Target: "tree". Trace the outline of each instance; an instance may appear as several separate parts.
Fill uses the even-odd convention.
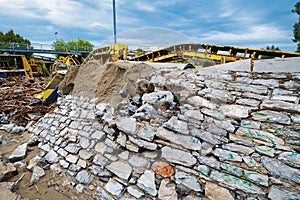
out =
[[[30,40],[26,39],[19,34],[15,34],[13,30],[11,29],[6,33],[4,33],[0,31],[0,43],[2,43],[1,47],[2,46],[4,47],[11,48],[13,44],[14,46],[12,47],[17,48],[31,48],[31,44]],[[31,57],[32,53],[26,53],[25,55],[28,59]],[[2,51],[1,53],[3,53]]]
[[[266,46],[265,50],[280,51],[282,51],[278,48],[280,47],[275,47],[273,44],[270,48],[270,46]],[[273,56],[269,56],[263,55],[262,54],[261,59],[268,59],[275,58]]]
[[[66,43],[63,39],[57,40],[53,43],[54,47],[56,51],[73,51],[71,50],[78,51],[92,51],[94,46],[88,41],[86,41],[82,39],[78,38],[77,40],[71,40],[67,42]],[[82,56],[86,56],[88,55],[84,55]],[[58,57],[60,56],[58,55],[57,55]]]
[[[293,42],[297,43],[297,52],[300,52],[300,2],[297,2],[295,5],[295,9],[292,10],[292,12],[297,13],[299,17],[298,22],[294,24],[293,34],[294,34]]]

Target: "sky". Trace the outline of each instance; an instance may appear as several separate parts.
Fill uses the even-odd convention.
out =
[[[154,46],[166,46],[174,44],[189,42],[198,43],[258,48],[274,45],[284,51],[296,51],[296,44],[292,42],[293,34],[293,26],[298,20],[297,14],[291,12],[297,1],[293,0],[116,0],[117,36],[118,43],[126,43],[133,48],[140,47],[145,49]],[[1,7],[0,16],[0,31],[5,33],[11,29],[33,43],[51,44],[57,39],[62,39],[67,42],[79,38],[89,41],[96,47],[102,46],[113,43],[113,25],[112,0],[29,0],[0,0]]]

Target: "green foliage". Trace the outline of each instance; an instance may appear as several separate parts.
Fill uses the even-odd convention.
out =
[[[280,47],[276,47],[273,45],[271,46],[266,46],[265,50],[282,51],[278,48]],[[268,59],[275,58],[273,56],[269,56],[263,55],[262,54],[261,59]]]
[[[292,10],[292,12],[297,13],[299,17],[298,22],[294,24],[293,34],[294,34],[293,42],[299,43],[297,45],[297,52],[300,52],[300,2],[297,2],[295,5],[295,9]]]
[[[56,51],[73,51],[71,50],[78,51],[76,50],[83,51],[92,51],[94,46],[88,41],[86,41],[82,39],[78,38],[77,40],[71,40],[67,42],[66,43],[63,39],[57,40],[53,43],[54,47]],[[58,58],[61,55],[57,55]]]
[[[269,46],[266,47],[266,50],[275,50],[280,51],[279,47],[275,47],[273,44],[271,47]]]
[[[41,59],[40,63],[42,67],[43,75],[45,76],[49,76],[50,74],[50,73],[47,67],[46,66],[44,61],[42,60]]]
[[[15,34],[13,30],[11,29],[6,33],[4,33],[0,31],[0,41],[2,44],[1,46],[5,47],[7,44],[7,48],[11,48],[12,43],[14,43],[14,45],[13,47],[17,49],[20,48],[20,49],[25,48],[30,48],[31,43],[30,40],[24,38],[19,34]],[[25,55],[28,59],[31,57],[32,53],[26,53]],[[1,53],[3,53],[2,51]]]

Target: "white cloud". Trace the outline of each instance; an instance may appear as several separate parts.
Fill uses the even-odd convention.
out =
[[[237,41],[275,41],[286,40],[286,38],[290,37],[289,32],[284,30],[279,29],[278,27],[266,24],[267,25],[258,25],[250,27],[247,29],[240,30],[235,32],[231,32],[213,31],[210,32],[202,35],[201,40],[206,41],[216,41],[214,42],[223,41],[230,41],[228,42]]]

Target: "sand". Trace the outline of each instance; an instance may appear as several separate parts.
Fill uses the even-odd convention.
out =
[[[132,96],[136,93],[136,87],[135,83],[138,78],[144,76],[148,75],[154,72],[154,68],[149,65],[142,63],[137,64],[137,63],[120,62],[108,63],[102,65],[98,62],[94,60],[80,66],[74,82],[74,87],[71,93],[72,95],[89,97],[92,98],[98,98],[98,102],[106,102],[110,103],[115,106],[122,101],[121,91],[127,90],[127,93]],[[65,82],[68,84],[68,81]]]

